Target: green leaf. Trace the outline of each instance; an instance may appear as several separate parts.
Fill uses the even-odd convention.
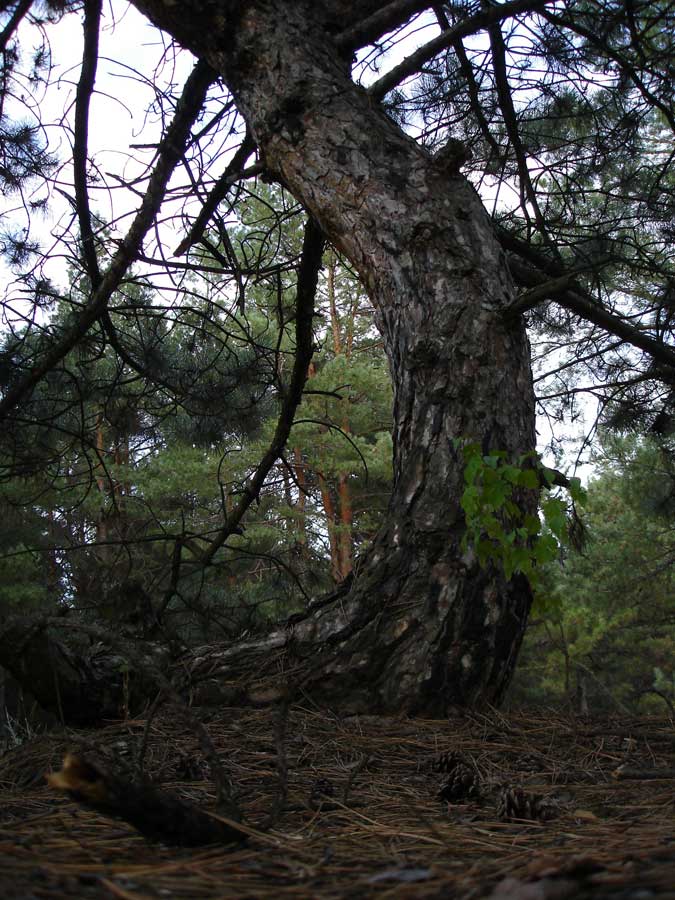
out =
[[[540,469],[542,474],[549,487],[553,485],[557,474],[555,470],[544,466]]]
[[[469,458],[465,466],[464,477],[466,484],[472,484],[476,479],[476,477],[483,467],[481,458],[476,455]]]
[[[559,545],[555,538],[550,534],[543,534],[533,543],[533,556],[536,562],[540,565],[550,562],[558,556],[559,552]]]
[[[480,496],[478,488],[474,486],[467,487],[462,496],[461,505],[468,517],[472,517],[479,508]]]
[[[502,507],[507,496],[509,496],[511,491],[510,487],[499,481],[494,481],[492,484],[486,485],[483,490],[482,498],[483,504],[496,510]]]
[[[523,519],[524,526],[528,535],[533,536],[539,534],[541,527],[540,519],[536,515],[528,514]]]
[[[461,501],[465,514],[467,530],[463,540],[464,546],[474,546],[481,566],[492,560],[501,564],[507,577],[518,571],[532,578],[538,575],[538,568],[557,557],[561,546],[570,546],[566,503],[559,496],[547,496],[540,505],[547,530],[542,536],[542,525],[538,516],[522,510],[514,498],[514,486],[538,492],[543,481],[550,487],[555,480],[555,471],[542,466],[536,454],[528,453],[521,456],[518,465],[506,462],[506,453],[498,450],[483,456],[475,443],[464,448],[466,488]],[[578,479],[573,479],[570,488],[571,499],[581,498],[584,494]]]
[[[526,469],[519,472],[519,477],[518,484],[524,488],[536,490],[540,488],[540,479],[537,471],[530,469]]]
[[[548,498],[542,505],[542,509],[546,525],[555,536],[561,541],[565,539],[567,528],[566,510],[564,503],[557,498]]]
[[[583,504],[587,500],[587,495],[581,484],[581,480],[577,477],[570,478],[570,484],[568,489],[570,496],[575,503]]]

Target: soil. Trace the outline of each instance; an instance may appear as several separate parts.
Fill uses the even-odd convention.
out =
[[[156,785],[213,812],[216,795],[208,761],[200,752],[198,739],[179,716],[164,715],[113,723],[99,731],[52,731],[5,752],[0,761],[0,895],[4,898],[119,898],[123,900],[241,898],[479,898],[525,900],[675,898],[675,723],[658,718],[594,720],[548,711],[504,715],[494,710],[440,721],[369,716],[341,718],[326,711],[297,707],[287,711],[243,709],[198,710],[230,779],[249,834],[244,843],[186,849],[147,839],[129,824],[86,807],[47,786],[43,775],[59,768],[65,751],[93,750],[111,766],[125,762],[133,768],[142,754],[144,771]]]

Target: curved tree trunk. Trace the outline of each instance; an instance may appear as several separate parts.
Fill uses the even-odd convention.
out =
[[[478,195],[464,177],[438,163],[404,133],[351,80],[321,12],[328,4],[270,0],[218,5],[215,15],[195,0],[174,6],[159,0],[134,0],[136,6],[221,72],[254,134],[266,165],[310,211],[330,239],[356,266],[370,295],[390,365],[394,388],[394,485],[387,520],[338,613],[331,605],[296,628],[295,641],[308,653],[314,642],[328,642],[340,651],[320,666],[313,689],[367,706],[438,712],[452,703],[498,702],[509,682],[532,598],[524,577],[507,581],[499,570],[482,570],[460,546],[465,527],[460,502],[463,489],[463,465],[453,440],[467,439],[516,457],[535,448],[534,405],[527,340],[523,320],[507,321],[501,312],[514,298],[508,267]]]
[[[477,193],[462,175],[441,165],[396,126],[351,79],[321,12],[327,3],[278,0],[209,3],[187,0],[179,5],[162,0],[132,0],[137,7],[223,75],[254,135],[267,167],[305,205],[333,243],[356,266],[371,297],[391,369],[394,388],[394,486],[386,522],[347,590],[288,630],[270,635],[265,641],[220,654],[220,668],[212,655],[192,662],[195,678],[208,668],[210,682],[229,681],[242,660],[251,671],[255,662],[278,650],[293,679],[317,696],[350,707],[441,714],[452,704],[498,703],[509,682],[532,598],[528,584],[520,575],[508,581],[498,569],[481,569],[461,544],[465,528],[460,501],[463,490],[463,461],[453,442],[464,438],[515,458],[535,448],[534,401],[524,321],[502,316],[514,293],[505,259]],[[537,500],[533,495],[521,499],[532,510]]]

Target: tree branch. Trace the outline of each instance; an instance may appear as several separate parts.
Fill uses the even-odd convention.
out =
[[[64,791],[74,800],[105,814],[115,816],[126,821],[151,840],[159,840],[180,846],[195,847],[210,844],[241,842],[247,838],[247,832],[235,823],[210,815],[195,804],[157,786],[131,779],[103,767],[98,760],[86,755],[67,753],[60,771],[48,774],[45,778],[52,789]]]
[[[489,146],[495,158],[499,158],[500,154],[499,144],[491,132],[480,101],[478,87],[474,74],[473,67],[467,55],[461,39],[457,38],[452,45],[458,61],[461,73],[465,81],[471,106],[483,136]],[[441,4],[434,4],[433,9],[440,27],[443,32],[451,27]]]
[[[47,350],[42,359],[29,373],[8,389],[0,402],[0,420],[7,417],[10,411],[25,399],[45,375],[65,358],[103,313],[112,294],[117,289],[129,267],[139,253],[143,240],[163,201],[169,179],[182,155],[190,135],[190,130],[200,111],[210,85],[217,75],[206,62],[199,61],[188,78],[178,102],[175,115],[160,144],[157,161],[138,212],[110,265],[80,313],[74,317],[74,324]]]
[[[184,238],[174,252],[174,256],[181,256],[200,239],[211,217],[220,203],[224,200],[231,187],[240,177],[244,164],[256,147],[251,133],[247,130],[244,140],[213,187],[195,221]],[[255,174],[255,168],[251,168],[248,174]],[[259,165],[259,171],[263,171],[263,166]]]
[[[440,51],[449,47],[456,41],[519,13],[537,11],[553,0],[509,0],[497,6],[489,7],[446,30],[405,59],[368,88],[368,93],[374,100],[380,100],[391,90],[411,75],[419,71],[420,67],[437,55]]]
[[[514,303],[509,306],[508,315],[513,316],[520,315],[532,309],[541,303],[550,300],[555,300],[569,288],[573,279],[572,273],[550,279],[546,278],[536,285],[518,296]],[[521,281],[523,277],[529,277],[520,263],[509,255],[509,264],[517,281]]]
[[[521,207],[529,226],[529,218],[526,199],[530,204],[534,213],[537,228],[546,244],[554,251],[554,248],[547,232],[546,225],[528,169],[526,154],[520,137],[516,112],[509,82],[506,61],[506,46],[499,22],[488,27],[495,81],[498,100],[507,134],[513,148],[517,163],[521,190]]]
[[[93,289],[99,287],[100,275],[92,227],[87,184],[87,156],[89,109],[94,86],[98,59],[99,30],[102,6],[101,0],[89,0],[84,6],[84,45],[81,72],[76,94],[73,156],[74,184],[77,215],[80,229],[83,261]]]
[[[10,38],[11,38],[20,23],[31,7],[33,0],[21,0],[8,22],[6,26],[0,34],[0,52],[4,51]]]
[[[340,49],[349,50],[355,50],[377,40],[385,33],[393,30],[403,24],[416,13],[422,12],[431,5],[430,0],[394,0],[336,36],[336,43]]]
[[[607,41],[603,39],[601,35],[585,27],[576,19],[572,16],[567,18],[547,11],[542,13],[550,23],[559,27],[569,29],[587,40],[596,47],[599,48],[625,72],[646,101],[660,111],[666,119],[671,129],[675,132],[675,116],[672,109],[649,89],[634,67],[626,57],[608,45]]]
[[[527,244],[500,230],[498,234],[503,247],[508,251],[509,266],[516,281],[520,284],[531,288],[504,312],[508,317],[519,314],[546,300],[552,300],[610,333],[643,350],[668,368],[675,368],[675,349],[645,333],[619,316],[606,310],[590,295],[572,284],[575,273],[566,273],[560,264],[551,264]],[[526,253],[530,260],[529,266],[521,260]],[[532,262],[532,257],[538,257],[537,262]]]
[[[296,299],[296,349],[294,366],[289,387],[284,398],[273,438],[267,451],[254,473],[244,486],[240,500],[223,527],[202,556],[202,562],[209,563],[231,534],[235,533],[246,511],[257,497],[270,470],[283,451],[292,427],[296,410],[300,403],[313,351],[313,334],[312,329],[315,297],[325,240],[323,233],[313,219],[309,217],[305,229],[302,254],[299,266]]]

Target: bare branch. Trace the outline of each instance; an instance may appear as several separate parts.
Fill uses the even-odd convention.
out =
[[[509,307],[508,313],[515,316],[527,312],[543,302],[556,299],[562,294],[569,289],[573,278],[572,273],[554,278],[545,280],[518,296],[517,300]],[[513,273],[518,281],[518,274],[523,274],[520,264],[511,258],[508,259]]]
[[[646,352],[656,360],[669,368],[675,368],[675,349],[663,343],[601,306],[594,298],[577,287],[569,287],[574,274],[564,273],[552,278],[542,270],[525,263],[512,252],[508,257],[510,269],[518,283],[532,286],[532,290],[520,298],[506,311],[506,315],[514,315],[522,312],[545,300],[551,300]],[[508,242],[500,235],[505,246]],[[558,272],[563,267],[555,266]]]
[[[386,33],[405,23],[411,16],[424,10],[430,6],[429,0],[394,0],[388,4],[339,34],[335,41],[341,49],[350,50],[357,49],[376,40]]]
[[[449,47],[456,41],[519,13],[537,11],[552,0],[511,0],[498,6],[490,7],[446,30],[405,59],[368,88],[368,95],[379,101],[391,90],[411,75],[419,71],[420,67],[430,60],[441,51]]]
[[[7,390],[0,403],[0,420],[25,398],[48,372],[56,366],[76,345],[103,313],[113,292],[117,289],[129,267],[138,255],[143,239],[163,201],[169,179],[182,155],[190,134],[190,130],[200,111],[209,87],[217,76],[207,63],[199,61],[188,78],[178,102],[175,115],[160,144],[157,161],[140,207],[130,228],[97,287],[80,313],[75,318],[74,323],[47,351],[31,372]]]
[[[283,451],[292,427],[296,410],[301,400],[313,351],[313,337],[312,326],[315,296],[325,240],[323,233],[313,219],[309,218],[305,228],[303,250],[298,273],[296,304],[296,349],[294,366],[289,387],[284,398],[273,438],[268,449],[253,475],[244,486],[240,500],[220,532],[213,540],[202,558],[204,563],[208,563],[231,534],[235,533],[245,513],[257,497],[270,470]]]
[[[94,88],[98,57],[99,30],[102,6],[101,0],[91,0],[84,5],[84,42],[82,66],[76,94],[73,157],[74,183],[77,213],[81,237],[83,261],[93,289],[97,288],[100,282],[100,275],[91,220],[87,182],[87,155],[89,112],[91,98]]]
[[[174,252],[174,256],[181,256],[200,239],[211,217],[220,203],[224,200],[229,190],[241,176],[244,164],[255,148],[255,143],[251,134],[248,130],[242,143],[213,187],[195,221],[186,235]],[[255,174],[255,168],[250,168],[247,174]],[[263,170],[262,164],[258,169]]]
[[[4,51],[9,41],[20,23],[32,5],[33,0],[21,0],[7,24],[0,34],[0,52]]]

